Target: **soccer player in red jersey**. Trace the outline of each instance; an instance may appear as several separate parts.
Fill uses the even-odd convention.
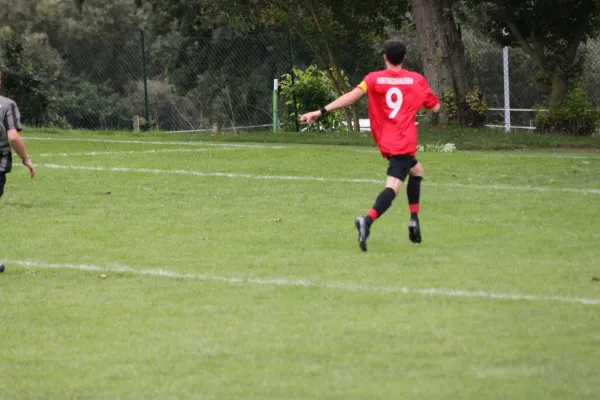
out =
[[[359,245],[362,251],[367,251],[366,241],[370,233],[371,226],[391,205],[405,180],[410,176],[407,186],[407,195],[410,209],[409,238],[414,243],[421,243],[421,233],[418,219],[421,181],[423,177],[423,167],[415,157],[418,141],[417,137],[416,114],[424,106],[433,112],[440,112],[440,103],[438,97],[432,92],[425,78],[418,73],[404,69],[402,65],[406,58],[406,46],[404,42],[396,40],[390,40],[384,43],[384,59],[387,69],[369,73],[355,89],[345,94],[319,110],[302,115],[301,120],[309,124],[328,112],[352,105],[364,95],[368,94],[368,106],[372,135],[383,157],[389,160],[386,187],[378,196],[373,206],[364,217],[358,217],[355,222],[359,235]]]

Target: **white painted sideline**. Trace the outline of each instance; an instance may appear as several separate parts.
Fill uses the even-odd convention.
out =
[[[88,142],[107,143],[140,144],[167,145],[213,146],[218,147],[248,148],[267,149],[287,149],[298,148],[294,146],[248,144],[236,143],[224,143],[204,142],[182,141],[157,141],[135,140],[98,139],[76,138],[58,138],[28,137],[24,136],[23,138],[29,140],[56,141],[75,141]],[[543,158],[588,159],[600,159],[600,153],[593,153],[587,156],[583,155],[576,156],[576,155],[557,154],[553,153],[545,154],[507,154],[504,152],[499,152],[493,155],[501,156]],[[362,149],[350,148],[351,151],[378,154],[379,152],[375,147],[368,149]],[[596,158],[593,154],[599,155]],[[319,146],[327,146],[325,145],[316,145]],[[492,155],[488,153],[485,155]]]
[[[63,153],[47,153],[33,154],[32,157],[59,157],[82,156],[97,156],[108,155],[131,154],[173,153],[182,152],[180,153],[192,152],[196,152],[246,150],[257,150],[259,151],[273,149],[291,149],[287,147],[271,147],[267,146],[261,147],[237,147],[229,146],[217,147],[215,146],[208,148],[189,148],[167,149],[136,150],[126,151],[97,151],[85,152]],[[572,160],[576,159],[589,160],[596,160],[600,161],[600,156],[595,156],[591,155],[587,156],[572,156],[561,154],[509,154],[501,153],[495,154],[485,153],[484,156],[489,157],[497,156],[500,157],[533,158],[548,158]],[[357,149],[353,148],[348,151],[373,154],[379,154],[378,149]]]
[[[589,155],[574,155],[558,154],[552,153],[550,154],[499,154],[497,155],[506,156],[524,158],[546,158],[569,159],[583,159],[596,160],[600,160],[600,153],[589,153]]]
[[[208,172],[181,170],[170,170],[122,167],[107,167],[82,166],[47,164],[39,164],[38,167],[56,169],[94,171],[117,172],[127,172],[153,174],[162,174],[185,175],[208,177],[220,177],[271,180],[306,181],[334,182],[343,183],[366,183],[383,184],[383,179],[340,178],[330,178],[310,176],[289,176],[241,174],[220,172]],[[443,184],[439,183],[425,182],[427,186],[464,188],[488,190],[510,190],[525,191],[548,192],[564,192],[600,195],[600,189],[567,188],[501,185],[484,185],[452,183]]]
[[[550,152],[544,153],[540,152],[536,154],[523,154],[523,150],[507,150],[503,151],[498,151],[492,152],[488,151],[474,152],[473,153],[480,157],[504,157],[531,158],[572,159],[595,160],[600,161],[600,152],[577,152],[581,155],[569,155],[574,153],[562,152],[561,153],[555,152]],[[362,153],[379,154],[378,148],[349,148],[348,151]],[[418,152],[418,158],[421,158],[422,154],[428,152]],[[450,152],[445,154],[451,154]]]
[[[128,144],[144,144],[167,145],[180,145],[201,146],[205,146],[251,148],[262,148],[267,149],[272,148],[281,149],[285,149],[290,147],[277,145],[259,145],[251,144],[229,143],[223,143],[183,141],[157,141],[135,140],[125,140],[103,139],[72,138],[55,138],[29,137],[23,136],[23,139],[29,140],[52,141],[77,141],[86,142]]]
[[[586,305],[600,305],[600,298],[586,298],[563,296],[554,296],[489,292],[481,290],[477,291],[457,290],[433,288],[417,289],[398,286],[376,286],[337,282],[318,282],[307,280],[296,280],[280,278],[225,277],[207,274],[183,274],[163,269],[153,270],[148,269],[138,270],[128,266],[121,266],[109,267],[84,264],[64,264],[40,262],[29,260],[5,260],[6,265],[14,264],[34,268],[59,269],[68,269],[88,271],[126,273],[149,276],[219,282],[234,284],[300,287],[337,290],[353,292],[399,293],[407,295],[423,295],[449,297],[482,298],[493,300],[524,301],[549,302],[576,303]]]
[[[219,148],[189,148],[167,149],[138,150],[124,151],[98,151],[86,152],[64,153],[43,153],[36,155],[31,155],[31,157],[59,157],[82,156],[114,155],[127,154],[142,154],[165,153],[169,153],[204,152],[231,151],[238,150],[254,150],[254,148],[224,147]],[[255,150],[266,150],[261,148]]]

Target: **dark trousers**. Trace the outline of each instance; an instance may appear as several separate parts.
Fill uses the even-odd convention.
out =
[[[4,187],[6,183],[6,175],[4,172],[0,172],[0,199],[2,196],[4,191]]]

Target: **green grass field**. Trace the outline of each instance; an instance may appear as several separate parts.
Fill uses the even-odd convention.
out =
[[[38,178],[32,183],[23,167],[15,167],[0,203],[3,231],[0,254],[7,271],[0,276],[0,399],[597,399],[600,395],[600,281],[600,157],[600,153],[556,151],[421,152],[426,174],[422,197],[423,244],[414,246],[407,238],[408,208],[404,192],[372,229],[368,254],[358,249],[353,218],[367,212],[383,185],[386,163],[372,146],[232,143],[193,141],[189,137],[160,135],[148,140],[140,136],[49,133],[24,134],[30,155],[38,166]]]

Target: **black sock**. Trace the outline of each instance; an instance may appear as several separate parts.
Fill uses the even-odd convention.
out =
[[[418,204],[420,200],[420,192],[422,177],[418,176],[411,176],[407,185],[407,196],[409,204]]]
[[[378,219],[382,215],[388,210],[396,196],[395,191],[391,188],[385,188],[378,196],[372,209],[376,212]],[[373,219],[369,214],[369,219],[373,220]]]
[[[407,185],[407,195],[411,216],[411,218],[416,219],[418,218],[419,207],[420,197],[420,193],[422,177],[418,176],[411,176]]]

